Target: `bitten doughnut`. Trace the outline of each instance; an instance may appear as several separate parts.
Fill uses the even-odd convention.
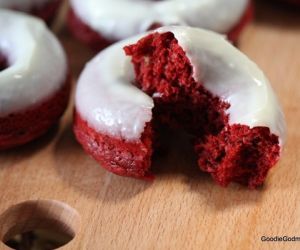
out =
[[[26,12],[37,16],[41,18],[47,22],[49,24],[51,23],[62,2],[62,0],[0,0],[0,8],[3,8],[16,10]]]
[[[46,132],[49,128],[55,124],[63,113],[67,105],[68,101],[70,84],[68,73],[66,57],[61,45],[52,33],[48,29],[42,20],[20,13],[2,9],[0,12],[0,118],[0,149],[5,149],[26,143],[36,138]]]
[[[227,34],[230,40],[236,41],[242,29],[252,19],[252,6],[250,0],[184,0],[141,1],[123,0],[115,0],[111,1],[103,0],[71,0],[71,8],[68,20],[69,26],[74,35],[80,40],[96,50],[100,50],[112,43],[146,31],[156,27],[167,25],[183,25],[208,29],[220,33]]]
[[[255,64],[218,34],[196,28],[175,26],[161,28],[155,31],[122,41],[106,49],[87,64],[79,79],[75,100],[75,116],[74,129],[77,139],[86,151],[108,170],[119,175],[150,179],[153,177],[150,167],[152,154],[155,149],[153,142],[154,135],[159,138],[156,128],[162,124],[175,128],[183,128],[194,137],[194,144],[199,166],[204,171],[210,173],[218,184],[225,186],[232,182],[245,184],[252,188],[261,185],[265,179],[270,168],[278,161],[285,138],[285,123],[283,114],[277,99],[265,75]]]

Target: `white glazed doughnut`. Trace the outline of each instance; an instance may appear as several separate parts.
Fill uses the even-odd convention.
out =
[[[261,70],[251,61],[221,36],[211,32],[199,29],[177,26],[179,27],[164,27],[155,31],[160,32],[172,32],[189,59],[193,67],[195,80],[203,83],[206,89],[231,105],[227,111],[229,115],[229,124],[243,124],[252,128],[258,126],[269,127],[272,133],[278,136],[282,144],[285,138],[285,125],[282,111],[275,95],[267,79]],[[131,84],[134,80],[133,67],[128,56],[126,57],[122,48],[137,41],[146,34],[142,34],[113,45],[97,55],[86,67],[80,77],[76,93],[75,105],[78,112],[96,131],[131,141],[138,140],[141,136],[146,123],[152,119],[152,110],[154,106],[152,98]],[[200,67],[201,73],[197,72]]]
[[[68,23],[70,29],[75,37],[95,50],[98,51],[117,41],[133,36],[158,27],[172,25],[180,25],[203,28],[227,35],[230,41],[236,42],[242,30],[252,20],[253,10],[251,0],[164,0],[160,1],[150,0],[143,0],[139,1],[133,0],[114,0],[110,1],[102,0],[71,0],[71,8],[69,12]]]
[[[224,186],[233,181],[248,185],[251,189],[263,183],[270,168],[278,161],[285,137],[285,123],[283,113],[275,95],[266,77],[256,65],[221,36],[213,32],[191,27],[174,26],[161,28],[155,31],[137,36],[118,43],[99,53],[86,67],[80,77],[76,91],[74,131],[77,139],[88,153],[94,157],[101,165],[110,171],[119,175],[148,179],[153,177],[150,170],[152,153],[155,148],[153,141],[155,133],[159,136],[157,128],[162,124],[173,128],[179,127],[185,129],[194,139],[194,147],[199,167],[212,175],[216,182]]]
[[[95,30],[102,34],[106,38],[114,40],[120,40],[140,33],[145,31],[154,23],[159,23],[163,25],[170,25],[177,24],[203,28],[215,31],[221,33],[226,33],[232,29],[237,24],[244,13],[248,5],[248,0],[184,0],[145,1],[123,0],[115,0],[111,1],[103,0],[71,0],[71,5],[77,16]]]
[[[40,136],[55,124],[56,124],[66,108],[68,103],[70,87],[70,78],[68,73],[66,56],[61,45],[42,20],[17,12],[0,9],[0,104],[0,150],[9,148],[24,144]]]
[[[6,56],[8,60],[9,66],[6,70],[0,72],[0,116],[4,116],[10,113],[18,111],[27,108],[40,102],[53,94],[62,87],[66,79],[67,71],[67,67],[66,56],[60,44],[53,34],[48,30],[43,22],[35,18],[16,12],[5,10],[0,10],[0,52]]]

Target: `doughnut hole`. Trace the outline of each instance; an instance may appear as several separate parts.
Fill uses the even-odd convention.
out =
[[[270,132],[268,127],[257,127],[251,128],[245,125],[230,125],[228,116],[226,112],[230,105],[206,90],[201,82],[197,82],[193,77],[193,68],[183,49],[179,45],[172,32],[154,33],[143,38],[133,45],[126,46],[124,49],[127,55],[131,56],[136,75],[135,85],[154,99],[155,106],[153,112],[153,124],[162,124],[172,128],[185,129],[194,139],[194,147],[200,169],[211,174],[215,181],[222,186],[226,186],[231,182],[236,182],[244,184],[251,188],[259,187],[264,181],[270,168],[278,161],[280,152],[278,137]]]

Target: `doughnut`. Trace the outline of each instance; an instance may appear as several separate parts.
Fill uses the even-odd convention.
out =
[[[158,127],[166,126],[171,129],[183,129],[192,136],[196,155],[200,169],[209,173],[218,184],[225,186],[234,181],[255,188],[263,183],[269,170],[279,159],[285,138],[285,123],[284,116],[276,96],[263,72],[249,59],[232,45],[221,35],[198,28],[182,26],[169,26],[116,43],[104,50],[88,63],[80,76],[75,96],[74,132],[78,141],[87,153],[96,159],[101,166],[118,175],[146,179],[154,179],[151,170],[151,158],[155,149],[155,140],[159,140]]]
[[[34,15],[43,19],[47,24],[51,24],[62,2],[62,0],[0,0],[0,8],[11,9],[26,12],[30,14]]]
[[[0,9],[0,28],[1,32],[0,37],[0,149],[6,149],[27,143],[43,134],[50,128],[57,123],[66,108],[68,101],[70,89],[70,78],[68,73],[67,60],[62,47],[56,38],[40,19],[18,12]]]
[[[151,29],[166,25],[184,25],[212,30],[221,33],[226,34],[231,41],[235,42],[245,25],[252,19],[253,11],[251,0],[188,0],[184,1],[180,0],[166,0],[156,1],[152,0],[143,1],[121,0],[108,1],[104,0],[70,0],[71,7],[68,18],[68,25],[75,37],[95,50],[100,50],[115,42],[143,32]]]

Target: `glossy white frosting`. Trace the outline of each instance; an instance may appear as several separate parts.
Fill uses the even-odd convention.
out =
[[[221,33],[227,33],[237,24],[244,13],[247,7],[249,0],[166,0],[160,1],[140,0],[71,0],[71,5],[76,14],[88,25],[108,39],[119,40],[147,31],[150,25],[157,22],[166,25],[186,25],[194,27],[199,27]]]
[[[0,8],[4,8],[15,9],[24,11],[28,11],[32,9],[33,7],[37,7],[42,6],[48,2],[52,1],[54,0],[0,0]]]
[[[55,93],[65,82],[67,71],[67,66],[66,57],[62,47],[55,36],[50,32],[43,22],[36,18],[16,12],[0,9],[0,51],[8,58],[10,66],[6,69],[0,72],[0,116],[4,116],[10,113],[21,110],[36,104]]]
[[[186,53],[193,66],[195,79],[200,82],[212,93],[231,105],[227,112],[229,116],[229,124],[240,124],[247,125],[252,128],[256,126],[264,126],[269,127],[271,132],[279,136],[280,143],[283,143],[285,136],[285,121],[281,108],[273,91],[267,79],[261,70],[249,59],[228,42],[224,37],[215,33],[196,28],[174,26],[159,28],[158,32],[172,32]],[[101,52],[90,62],[86,66],[80,77],[77,88],[75,104],[77,110],[83,118],[97,131],[128,140],[138,140],[143,132],[146,122],[150,121],[152,117],[153,99],[131,84],[134,80],[133,66],[129,57],[126,57],[122,48],[126,45],[135,43],[146,33],[118,43]]]

